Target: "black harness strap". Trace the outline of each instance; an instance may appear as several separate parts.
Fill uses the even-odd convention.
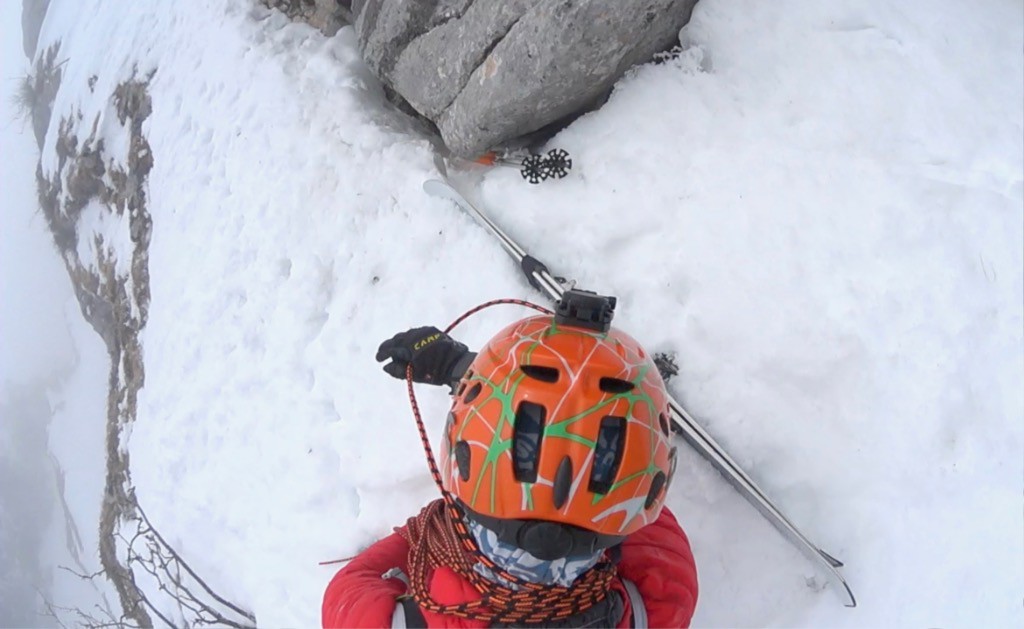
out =
[[[412,597],[404,597],[399,599],[399,603],[403,609],[405,617],[405,627],[412,629],[427,629],[427,624],[421,610],[415,601]]]

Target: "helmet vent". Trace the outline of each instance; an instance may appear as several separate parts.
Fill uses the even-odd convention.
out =
[[[482,390],[482,384],[479,382],[477,382],[467,391],[463,399],[464,403],[469,404],[475,400]]]
[[[559,377],[559,372],[556,368],[537,365],[523,365],[519,368],[529,377],[547,383],[556,383]]]
[[[569,456],[565,456],[560,463],[556,473],[553,488],[553,501],[555,509],[561,509],[564,505],[569,496],[573,478],[573,469],[572,460]]]
[[[669,424],[665,414],[661,413],[658,418],[661,430],[666,437],[668,437],[670,433]]]
[[[546,411],[544,406],[530,402],[522,401],[518,407],[513,428],[512,447],[514,476],[518,482],[534,483],[537,479],[539,455]]]
[[[659,471],[655,476],[650,487],[648,494],[645,501],[644,509],[650,509],[655,503],[659,497],[665,485],[667,479],[666,475],[663,471]]]
[[[598,494],[606,494],[611,488],[621,463],[625,447],[625,437],[627,421],[625,417],[606,416],[601,421],[588,488],[592,492]]]
[[[631,391],[635,386],[632,382],[618,378],[606,377],[602,377],[599,382],[599,387],[601,391],[614,394],[621,394]]]
[[[464,440],[460,440],[455,445],[454,452],[460,479],[464,482],[468,481],[470,475],[471,451],[468,442]]]

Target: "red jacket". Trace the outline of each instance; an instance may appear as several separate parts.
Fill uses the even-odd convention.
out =
[[[656,521],[628,537],[622,545],[622,554],[618,569],[619,576],[633,582],[642,596],[650,627],[688,627],[695,608],[698,591],[695,563],[686,536],[668,509],[664,508]],[[407,592],[405,584],[398,579],[383,579],[382,574],[395,567],[407,572],[408,544],[399,534],[395,533],[371,546],[338,572],[326,588],[322,608],[322,623],[325,628],[342,627],[390,627],[397,597]],[[441,604],[455,604],[479,599],[479,595],[469,582],[446,567],[440,567],[428,577],[431,595]],[[422,611],[428,627],[482,628],[486,623]],[[615,586],[623,597],[625,609],[620,627],[630,627],[632,618],[629,600],[620,581],[616,579]]]

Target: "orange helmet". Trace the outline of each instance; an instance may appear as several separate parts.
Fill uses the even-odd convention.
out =
[[[663,380],[652,359],[633,337],[606,325],[606,332],[565,324],[550,316],[534,316],[512,324],[494,336],[478,354],[458,385],[443,437],[441,471],[444,488],[456,497],[468,517],[499,533],[500,537],[545,559],[610,547],[657,518],[675,465],[675,449],[670,445],[668,398]]]

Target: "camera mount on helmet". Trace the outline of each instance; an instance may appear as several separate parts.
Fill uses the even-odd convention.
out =
[[[613,296],[604,296],[591,291],[579,289],[565,290],[556,306],[555,319],[556,325],[563,325],[586,328],[606,334],[610,328],[617,299]]]

